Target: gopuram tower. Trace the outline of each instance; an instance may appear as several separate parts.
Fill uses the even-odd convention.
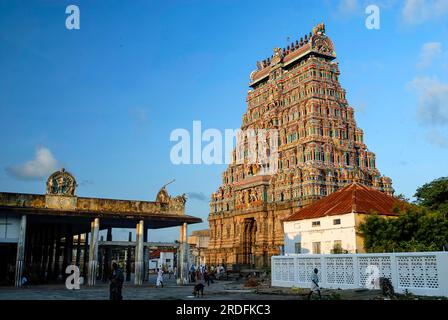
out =
[[[339,83],[340,72],[333,44],[325,32],[325,24],[318,24],[310,33],[283,49],[275,48],[272,56],[257,63],[257,69],[250,74],[250,89],[247,96],[247,109],[243,116],[241,130],[252,130],[257,134],[263,130],[276,130],[278,137],[276,169],[266,172],[260,165],[236,160],[236,150],[233,154],[233,162],[222,175],[222,184],[217,191],[211,195],[209,220],[210,241],[206,256],[208,264],[225,264],[229,267],[236,265],[249,265],[257,267],[270,266],[270,256],[280,253],[284,240],[284,235],[281,221],[300,207],[305,206],[353,182],[357,182],[389,194],[393,194],[391,179],[380,174],[376,167],[375,154],[368,150],[363,140],[363,131],[356,126],[353,107],[348,104],[345,91]]]

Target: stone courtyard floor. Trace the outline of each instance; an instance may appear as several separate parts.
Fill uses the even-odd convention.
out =
[[[125,283],[123,289],[123,299],[128,300],[169,300],[173,299],[188,300],[196,299],[211,300],[301,300],[306,299],[307,289],[296,289],[271,287],[267,284],[254,288],[244,288],[244,280],[236,281],[217,281],[204,289],[204,298],[194,298],[192,294],[193,285],[178,286],[174,279],[165,279],[165,284],[164,288],[156,288],[154,284],[155,280],[155,276],[150,276],[149,282],[145,282],[143,286],[136,286],[130,283]],[[109,300],[108,284],[98,281],[95,287],[81,286],[81,290],[67,290],[63,284],[43,285],[30,286],[24,288],[4,287],[0,287],[0,300]],[[322,290],[324,300],[364,300],[381,299],[381,293],[377,290]]]

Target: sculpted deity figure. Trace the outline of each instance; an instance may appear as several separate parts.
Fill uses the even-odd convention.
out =
[[[49,194],[67,195],[74,196],[75,194],[75,190],[77,185],[75,180],[73,176],[63,168],[60,170],[55,172],[47,179],[46,188],[46,193]]]
[[[257,188],[256,193],[257,200],[260,201],[262,198],[262,193],[260,189],[261,188]]]
[[[53,179],[49,179],[47,185],[46,193],[48,194],[53,193],[54,182]]]
[[[68,186],[67,190],[67,194],[72,195],[74,195],[74,184],[72,183],[71,182]]]
[[[242,192],[241,191],[239,195],[240,199],[240,204],[243,204],[245,202],[244,199],[244,193]]]
[[[57,181],[58,183],[57,185],[58,189],[58,193],[60,193],[60,194],[64,193],[66,186],[64,177],[61,175]]]
[[[183,194],[170,199],[170,207],[171,207],[176,211],[183,211],[187,198],[185,194]]]
[[[249,192],[249,198],[250,202],[252,202],[256,201],[256,194],[250,191]]]
[[[278,88],[276,84],[273,84],[269,90],[269,102],[272,102],[278,99],[279,93]]]
[[[158,193],[156,199],[157,202],[166,203],[168,203],[170,199],[170,198],[167,191],[165,187],[162,187],[160,191]]]

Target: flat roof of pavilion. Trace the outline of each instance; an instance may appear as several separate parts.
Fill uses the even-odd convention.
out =
[[[125,200],[98,198],[92,198],[62,195],[46,194],[47,195],[0,192],[0,213],[17,214],[26,214],[30,222],[35,223],[60,223],[62,217],[65,223],[80,224],[84,224],[95,218],[100,218],[101,224],[101,228],[111,227],[116,228],[135,228],[136,222],[143,220],[147,228],[154,229],[179,226],[184,223],[191,224],[203,222],[201,218],[185,214],[182,207],[177,206],[171,202],[165,203],[154,201]]]

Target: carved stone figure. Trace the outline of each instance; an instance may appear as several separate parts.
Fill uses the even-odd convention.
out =
[[[170,197],[169,205],[170,209],[176,212],[176,213],[183,212],[184,212],[185,206],[185,205],[187,198],[185,194],[182,194],[182,195],[171,198]]]
[[[72,196],[75,196],[75,191],[77,186],[75,178],[68,172],[63,168],[62,169],[53,173],[47,180],[46,189],[46,193],[49,194]]]
[[[165,186],[161,188],[156,197],[156,202],[164,203],[168,203],[170,199],[170,197],[165,187]]]
[[[178,205],[183,207],[185,205],[187,198],[185,194],[183,194],[170,199],[172,204]]]

